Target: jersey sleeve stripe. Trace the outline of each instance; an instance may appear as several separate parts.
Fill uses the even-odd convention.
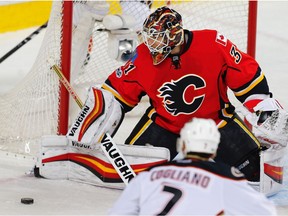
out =
[[[261,72],[259,76],[257,78],[253,79],[253,81],[245,88],[238,91],[234,91],[235,96],[237,97],[245,95],[247,93],[257,85],[264,79],[264,74]]]
[[[106,84],[104,83],[102,86],[102,88],[112,93],[114,96],[115,97],[124,104],[132,108],[135,106],[125,100],[121,95],[112,88]]]

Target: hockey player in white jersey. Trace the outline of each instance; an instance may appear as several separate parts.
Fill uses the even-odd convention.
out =
[[[186,123],[180,133],[180,137],[178,141],[178,151],[183,153],[185,159],[170,162],[154,167],[142,172],[130,182],[114,205],[108,214],[115,215],[220,215],[276,215],[276,210],[274,205],[262,194],[251,188],[241,172],[234,168],[221,163],[215,163],[211,161],[216,152],[220,138],[220,134],[213,120],[195,118],[190,122]]]

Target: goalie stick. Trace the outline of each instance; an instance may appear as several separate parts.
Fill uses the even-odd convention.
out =
[[[14,53],[28,42],[36,35],[40,33],[41,30],[47,27],[48,23],[47,21],[46,23],[42,25],[33,32],[18,44],[3,56],[0,59],[0,63],[1,63]]]
[[[121,178],[123,182],[127,185],[132,178],[136,175],[134,171],[117,146],[111,136],[107,133],[106,133],[102,139],[101,144],[101,148],[114,168],[117,172]],[[84,107],[83,106],[83,103],[80,98],[74,90],[69,82],[65,77],[61,70],[57,65],[53,65],[52,68],[56,73],[58,75],[59,79],[64,86],[71,95],[80,108]]]

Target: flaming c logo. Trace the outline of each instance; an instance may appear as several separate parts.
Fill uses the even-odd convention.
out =
[[[166,110],[173,115],[176,116],[180,114],[184,114],[188,115],[193,113],[197,111],[200,107],[203,102],[205,95],[202,91],[198,91],[206,87],[206,83],[204,79],[198,75],[192,74],[188,74],[178,79],[178,80],[164,83],[158,90],[159,94],[157,96],[163,98],[163,103]]]

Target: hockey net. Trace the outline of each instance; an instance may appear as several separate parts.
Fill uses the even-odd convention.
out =
[[[126,1],[127,5],[123,9],[118,1],[96,2],[82,1],[74,1],[72,32],[72,46],[70,59],[63,61],[63,53],[70,49],[64,46],[67,24],[63,24],[66,14],[62,12],[66,6],[64,1],[54,1],[47,29],[38,55],[30,71],[20,84],[11,91],[0,97],[0,150],[21,154],[35,155],[38,150],[40,136],[62,133],[67,125],[63,127],[61,121],[63,110],[59,111],[63,105],[61,84],[57,76],[51,69],[52,64],[57,64],[62,67],[71,62],[70,73],[70,82],[81,98],[85,100],[87,89],[92,85],[101,85],[110,73],[123,63],[111,58],[108,53],[108,35],[101,21],[101,13],[106,10],[108,5],[108,14],[116,14],[129,13],[137,18],[142,19],[148,15],[147,10],[143,10],[143,5],[139,7],[139,1]],[[175,1],[153,1],[151,8],[147,8],[149,13],[156,8],[165,4],[178,11],[182,15],[184,28],[191,29],[216,29],[233,41],[242,50],[254,56],[256,17],[257,5],[248,1]],[[68,115],[67,124],[73,120],[80,110],[71,98],[69,111],[64,109],[64,115]],[[134,113],[133,110],[131,116],[139,116],[146,110],[144,101]],[[139,20],[134,30],[139,27],[144,20]],[[252,31],[248,33],[249,26]],[[81,9],[76,11],[76,7]]]

